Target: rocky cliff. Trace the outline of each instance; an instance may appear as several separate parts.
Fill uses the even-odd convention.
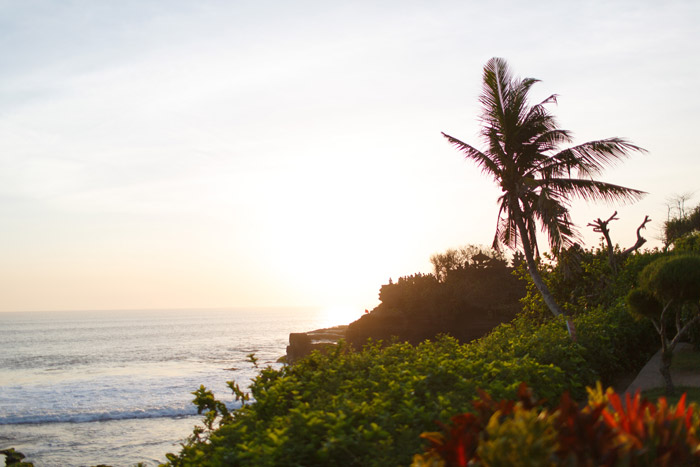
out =
[[[290,333],[289,340],[289,345],[286,350],[286,363],[293,363],[314,351],[318,350],[322,352],[331,347],[335,346],[339,340],[345,338],[347,325],[334,326],[336,327],[320,329],[304,333]]]

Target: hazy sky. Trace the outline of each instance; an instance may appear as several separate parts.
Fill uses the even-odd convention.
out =
[[[555,112],[562,127],[573,131],[577,142],[613,136],[625,137],[650,151],[607,172],[601,179],[650,192],[642,202],[619,208],[621,220],[612,224],[613,239],[628,247],[645,213],[653,218],[646,235],[653,247],[667,213],[666,201],[675,194],[698,191],[691,204],[700,202],[700,156],[696,141],[700,120],[700,1],[550,1],[526,2],[442,1],[64,1],[0,0],[0,310],[167,308],[250,306],[350,306],[357,314],[376,305],[378,288],[390,278],[430,270],[430,254],[468,243],[490,244],[494,234],[498,189],[440,136],[441,130],[481,148],[477,116],[483,64],[494,55],[506,58],[517,75],[540,78],[532,97],[560,94]],[[598,217],[608,217],[618,206],[574,204],[573,215],[589,247],[599,239],[585,224]]]

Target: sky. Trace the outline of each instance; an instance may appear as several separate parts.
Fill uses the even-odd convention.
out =
[[[572,214],[586,247],[598,245],[599,237],[585,224],[618,211],[619,220],[611,224],[612,240],[625,247],[635,243],[635,230],[648,213],[647,246],[657,246],[671,197],[695,193],[689,204],[700,204],[700,159],[695,138],[700,124],[700,3],[696,1],[456,1],[212,1],[0,0],[0,311],[299,306],[324,307],[346,320],[378,305],[378,288],[392,278],[431,270],[429,255],[466,244],[491,244],[496,224],[498,188],[439,134],[443,131],[481,148],[478,99],[483,65],[493,56],[505,57],[516,75],[541,79],[532,91],[533,101],[558,93],[558,104],[551,108],[561,127],[573,131],[576,143],[617,135],[649,150],[606,171],[600,179],[649,192],[640,203],[624,205],[572,203]]]

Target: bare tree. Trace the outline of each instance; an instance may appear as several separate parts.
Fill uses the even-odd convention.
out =
[[[647,240],[641,236],[641,230],[645,228],[647,223],[651,221],[648,215],[645,216],[644,220],[637,229],[637,240],[634,245],[621,252],[620,257],[616,259],[615,251],[612,243],[608,226],[609,223],[614,220],[620,220],[616,216],[618,211],[616,211],[605,221],[599,218],[587,225],[593,228],[594,232],[602,233],[606,243],[608,258],[608,262],[612,270],[616,274],[618,271],[618,266],[619,260],[627,256],[640,248],[645,244]]]

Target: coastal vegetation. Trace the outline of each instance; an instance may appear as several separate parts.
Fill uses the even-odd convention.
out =
[[[603,391],[600,385],[589,391],[588,402],[582,407],[565,394],[555,408],[544,407],[529,394],[526,385],[521,385],[517,400],[494,401],[485,392],[480,399],[473,403],[473,412],[453,416],[449,425],[443,425],[441,432],[425,433],[421,436],[431,443],[426,453],[414,456],[412,467],[423,467],[439,465],[460,466],[547,466],[551,465],[584,466],[632,466],[691,466],[700,463],[700,441],[697,436],[700,417],[693,405],[687,405],[683,395],[675,406],[670,406],[663,397],[656,404],[640,397],[639,393],[622,397],[611,390]]]
[[[231,385],[242,406],[231,412],[204,387],[195,392],[195,403],[206,418],[177,453],[167,454],[170,466],[229,465],[426,465],[509,465],[673,465],[698,462],[697,409],[681,398],[677,407],[670,408],[663,398],[655,404],[636,397],[623,406],[618,395],[601,387],[617,384],[619,376],[637,372],[657,349],[654,324],[631,314],[626,299],[628,291],[649,288],[644,269],[676,255],[672,250],[638,251],[643,241],[624,251],[610,242],[601,248],[585,249],[576,243],[576,230],[569,217],[568,204],[572,197],[613,201],[639,198],[643,192],[594,180],[607,165],[641,148],[616,137],[557,150],[560,144],[570,142],[570,133],[559,128],[544,106],[556,101],[555,95],[532,107],[526,101],[534,79],[514,80],[504,60],[494,58],[485,66],[482,121],[488,149],[483,152],[450,136],[444,136],[502,187],[494,247],[505,245],[520,251],[509,266],[499,251],[452,250],[433,256],[434,274],[416,274],[382,286],[379,307],[348,327],[348,340],[323,353],[317,352],[281,369],[263,368],[250,386],[250,395]],[[474,341],[463,335],[455,317],[489,315],[510,318],[511,308],[492,298],[498,293],[521,300],[513,319]],[[539,225],[548,235],[552,255],[540,255],[535,233]],[[381,333],[361,336],[353,331],[374,321]],[[446,332],[436,336],[431,323],[449,323]],[[515,286],[514,273],[524,282]]]
[[[663,253],[655,251],[632,255],[625,259],[618,275],[610,270],[605,249],[581,250],[581,267],[572,272],[559,263],[540,266],[540,271],[558,300],[571,299],[567,311],[575,322],[577,341],[569,339],[563,317],[552,317],[528,275],[523,272],[530,290],[523,299],[523,312],[510,323],[501,325],[486,336],[467,344],[446,335],[414,345],[405,342],[371,343],[354,352],[346,342],[323,354],[318,352],[279,370],[263,368],[250,386],[250,401],[231,413],[222,411],[209,391],[198,390],[196,402],[207,418],[206,425],[196,430],[179,453],[169,454],[169,465],[354,465],[407,465],[427,447],[421,433],[435,431],[437,420],[447,424],[453,415],[468,412],[483,389],[495,399],[516,400],[521,381],[527,383],[535,399],[544,399],[543,406],[553,408],[566,392],[576,401],[586,400],[586,386],[614,384],[618,375],[638,371],[656,349],[654,328],[648,320],[636,320],[626,309],[625,292],[636,285],[637,272]],[[564,285],[573,281],[581,286],[571,289]]]
[[[640,283],[638,288],[631,290],[626,299],[632,311],[651,320],[661,340],[662,365],[660,370],[665,380],[667,396],[675,393],[670,371],[674,350],[682,338],[686,336],[691,328],[700,322],[700,256],[691,254],[679,254],[660,258],[645,267],[640,274]],[[674,331],[669,330],[675,325]]]
[[[683,239],[688,240],[688,238],[697,237],[697,234],[700,230],[700,205],[698,205],[688,211],[685,210],[685,202],[689,197],[689,195],[674,196],[675,205],[669,206],[669,217],[664,226],[664,242],[667,246],[672,244],[678,247],[679,240],[683,243]]]

